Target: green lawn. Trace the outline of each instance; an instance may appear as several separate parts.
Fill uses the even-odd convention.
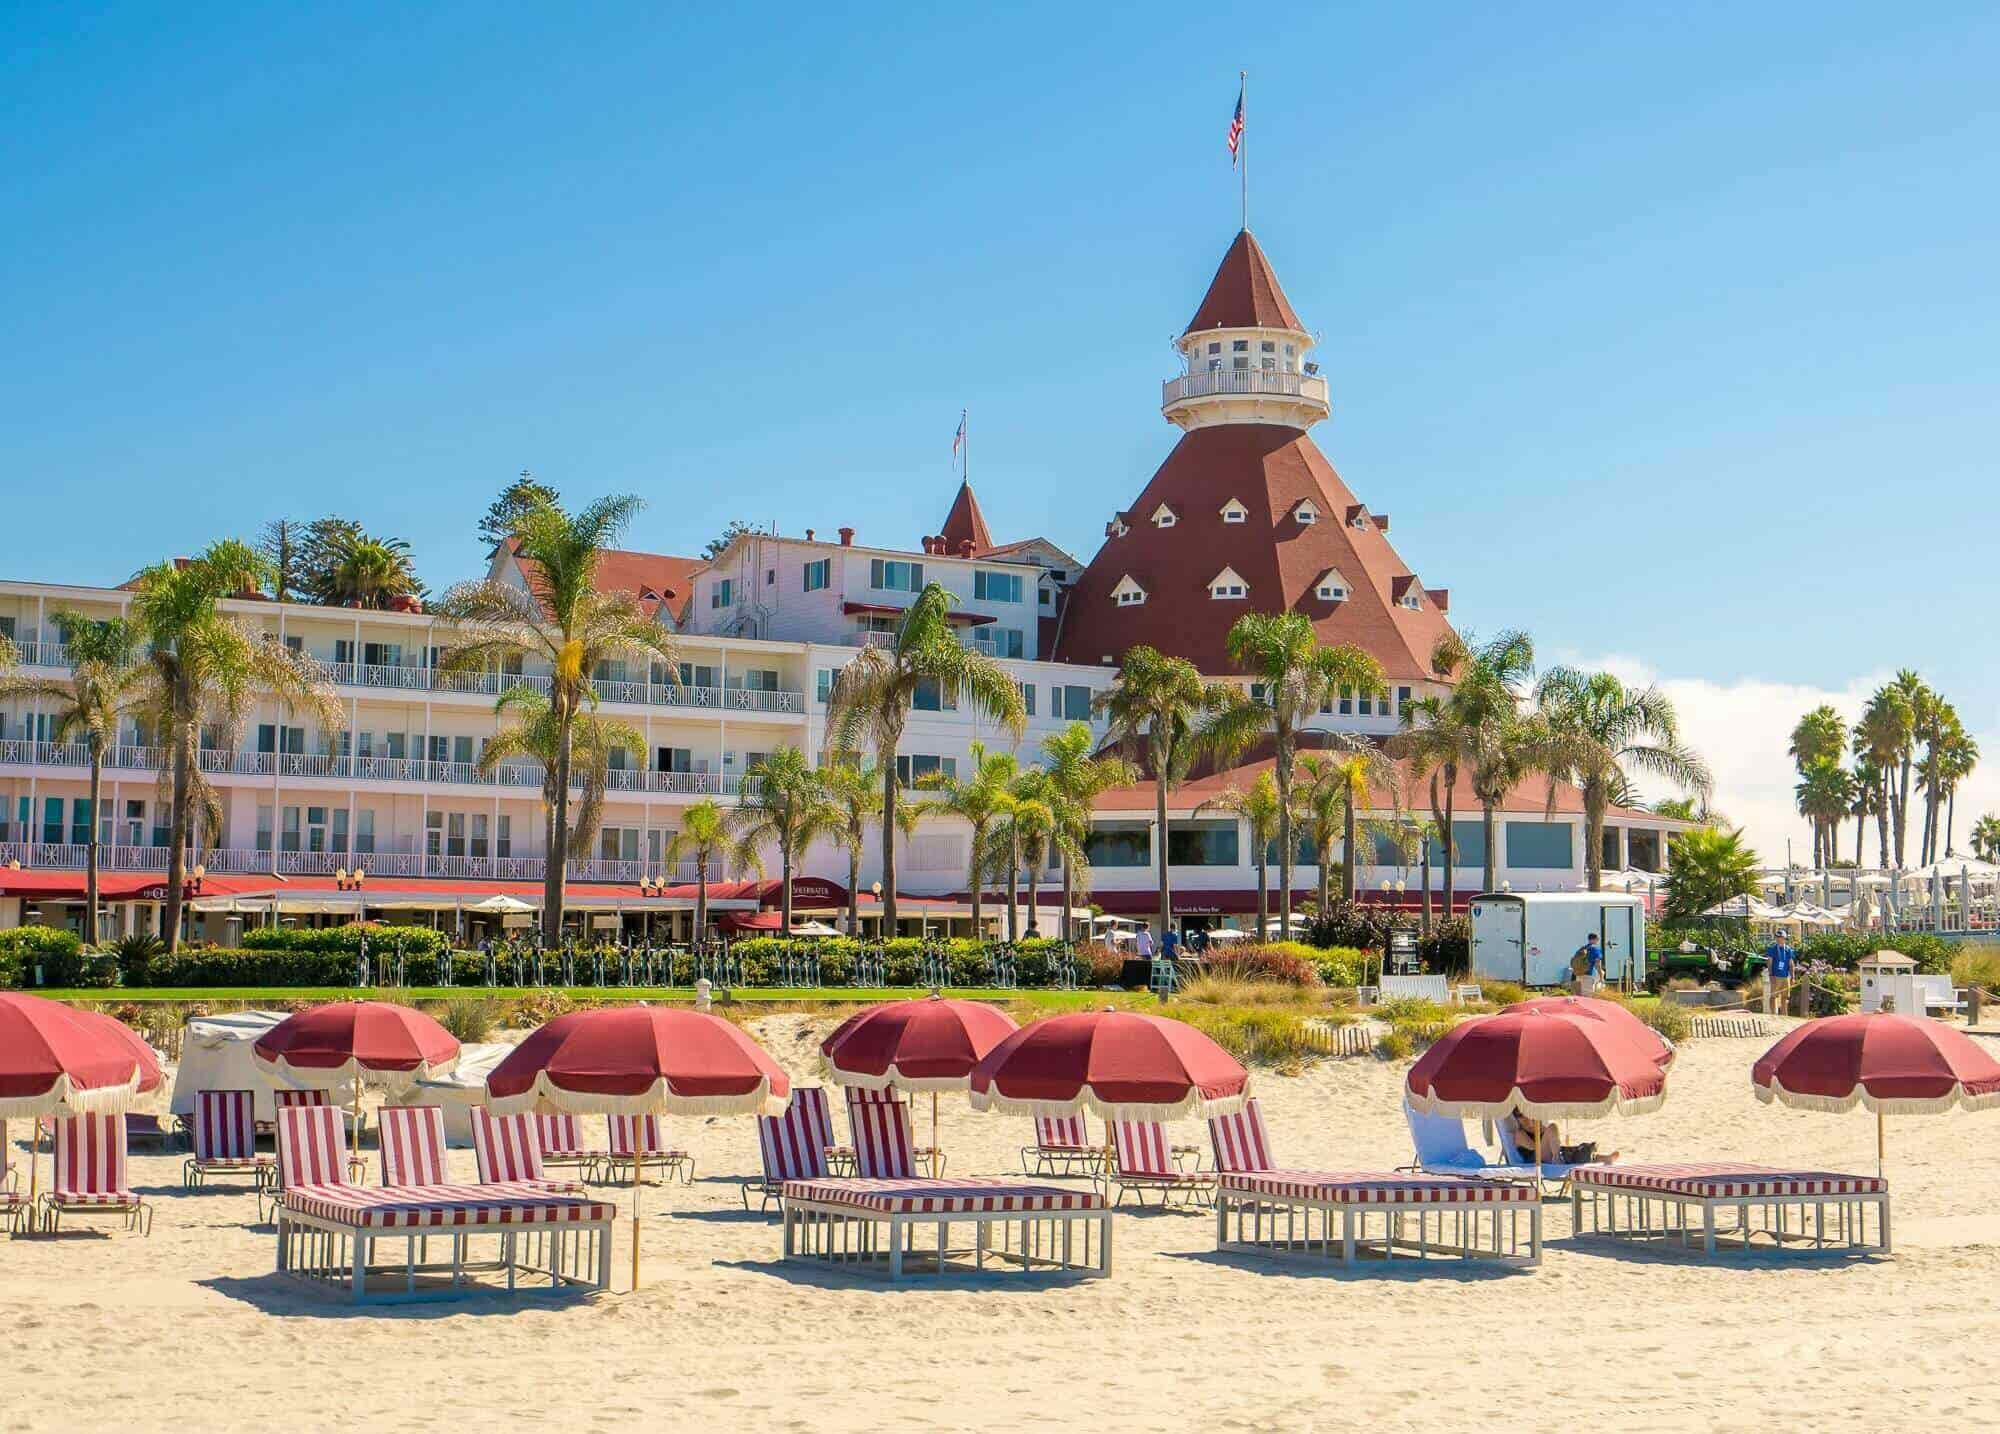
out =
[[[557,991],[575,999],[606,1002],[637,1001],[693,1002],[692,988],[572,987],[458,987],[353,988],[325,987],[46,988],[32,992],[52,999],[107,1004],[327,1001],[388,998],[423,1001],[445,1001],[489,998],[511,1000]],[[740,1003],[814,1003],[869,1004],[924,995],[922,988],[731,988],[730,999]],[[978,1000],[1013,1000],[1059,1009],[1083,1008],[1115,998],[1102,991],[1007,990],[978,988],[952,988],[945,995]]]

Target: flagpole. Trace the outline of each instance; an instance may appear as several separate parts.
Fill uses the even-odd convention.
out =
[[[1239,136],[1241,226],[1246,232],[1248,228],[1247,201],[1247,70],[1239,71],[1240,87],[1240,99],[1244,112],[1244,131]]]

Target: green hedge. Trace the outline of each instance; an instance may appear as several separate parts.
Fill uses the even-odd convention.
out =
[[[36,925],[0,930],[0,987],[33,987],[39,966],[42,985],[57,987],[109,987],[118,984],[118,965],[115,957],[85,953],[79,936],[68,930]]]
[[[344,954],[351,960],[358,952],[365,936],[371,956],[392,953],[400,949],[406,959],[421,955],[431,958],[450,949],[450,938],[444,933],[425,926],[395,926],[378,923],[353,923],[338,927],[314,928],[264,927],[245,932],[241,946],[247,951],[331,954]]]

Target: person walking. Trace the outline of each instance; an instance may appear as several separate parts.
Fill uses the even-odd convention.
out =
[[[1789,998],[1797,952],[1789,943],[1784,928],[1778,927],[1774,940],[1764,950],[1766,965],[1763,978],[1766,1013],[1776,1013],[1783,1009]],[[1778,1005],[1773,1004],[1774,995]]]
[[[1140,959],[1151,960],[1155,949],[1152,934],[1149,926],[1141,926],[1137,933],[1135,943],[1136,954]]]

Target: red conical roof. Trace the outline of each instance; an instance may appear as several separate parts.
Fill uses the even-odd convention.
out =
[[[947,553],[957,554],[966,540],[972,543],[975,554],[982,553],[994,546],[992,537],[969,482],[962,482],[940,533],[945,542]]]
[[[1305,328],[1285,296],[1268,259],[1248,229],[1240,231],[1226,253],[1186,332],[1219,328],[1259,327],[1288,329],[1303,332]]]
[[[1189,660],[1210,676],[1231,671],[1225,634],[1243,612],[1297,610],[1310,618],[1322,643],[1350,643],[1374,656],[1392,681],[1427,681],[1434,644],[1450,629],[1437,593],[1422,587],[1388,541],[1385,519],[1371,516],[1304,432],[1271,424],[1227,424],[1186,432],[1123,517],[1128,532],[1107,539],[1067,596],[1054,660],[1092,665],[1121,660],[1128,648],[1141,643]],[[1213,600],[1208,585],[1227,568],[1247,585],[1247,600]],[[1127,574],[1147,595],[1142,603],[1120,606],[1113,593]],[[1316,595],[1329,570],[1336,572],[1347,596],[1333,601]],[[1233,497],[1247,511],[1242,522],[1226,522],[1221,511]],[[1175,514],[1172,526],[1156,527],[1153,518],[1163,504]],[[1298,507],[1310,499],[1317,520],[1299,523]],[[1400,598],[1415,593],[1417,608],[1400,606]]]

